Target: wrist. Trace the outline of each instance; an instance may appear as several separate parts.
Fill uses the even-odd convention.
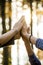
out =
[[[31,35],[29,34],[26,35],[27,40],[31,43]]]

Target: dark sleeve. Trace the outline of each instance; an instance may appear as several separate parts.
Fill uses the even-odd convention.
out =
[[[43,50],[43,39],[39,39],[41,38],[37,39],[36,43],[36,47],[42,50]]]
[[[41,65],[40,61],[38,59],[35,55],[34,53],[33,55],[29,56],[29,60],[31,64],[32,65]]]
[[[0,48],[11,45],[15,44],[14,43],[14,37],[11,39],[6,43],[2,45],[0,45]]]

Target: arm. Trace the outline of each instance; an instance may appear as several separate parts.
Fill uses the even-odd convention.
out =
[[[1,46],[7,43],[10,39],[14,37],[17,32],[15,31],[17,30],[10,30],[10,31],[0,36],[0,46]]]
[[[38,48],[42,50],[43,50],[43,39],[34,37],[34,36],[29,35],[30,30],[30,26],[27,30],[29,31],[27,32],[28,34],[27,33],[28,39],[30,42],[31,43],[33,44]]]
[[[36,38],[33,36],[31,36],[30,39],[29,39],[32,44],[35,44],[36,47],[42,50],[43,50],[43,39],[37,38]],[[29,35],[28,34],[28,36],[29,36]]]
[[[24,36],[26,37],[25,39],[22,35],[22,38],[25,44],[28,55],[29,56],[31,56],[33,53],[32,49],[30,45],[30,42],[26,39],[27,37],[27,35]]]
[[[31,48],[29,41],[27,41],[27,40],[23,38],[23,39],[25,43],[26,48],[29,58],[29,62],[30,60],[31,65],[41,65],[40,61],[38,59],[35,55]]]
[[[24,17],[22,17],[14,26],[13,30],[11,30],[8,32],[0,36],[0,46],[5,45],[3,44],[7,44],[8,41],[12,39],[12,38],[16,36],[16,34],[18,34],[22,27],[24,23],[23,21]]]
[[[40,61],[38,59],[35,55],[31,48],[29,40],[29,34],[25,31],[27,31],[26,27],[23,26],[21,33],[23,40],[25,43],[26,48],[29,58],[29,62],[30,60],[31,65],[41,65]]]

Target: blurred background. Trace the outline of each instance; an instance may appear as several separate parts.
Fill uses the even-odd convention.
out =
[[[11,29],[12,29],[14,25],[21,17],[23,14],[25,16],[25,20],[27,24],[27,26],[30,26],[31,28],[31,35],[32,35],[38,38],[38,37],[43,39],[43,0],[0,0],[0,35],[5,33]],[[12,40],[10,42],[8,42],[13,44],[15,45],[10,45],[6,47],[0,48],[0,65],[30,65],[29,60],[29,59],[25,46],[24,42],[22,41],[22,37],[20,40],[14,40],[16,41]],[[42,65],[43,65],[43,51],[42,51],[38,49],[33,45],[31,45],[34,52],[41,62]]]

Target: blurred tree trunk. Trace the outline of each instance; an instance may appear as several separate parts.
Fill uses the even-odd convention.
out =
[[[2,34],[6,32],[5,21],[5,0],[3,1],[2,1],[1,7],[2,5],[1,9],[2,19],[2,27],[3,29]]]
[[[2,1],[2,10],[1,8],[2,12],[2,27],[3,29],[2,34],[6,33],[5,21],[5,1],[6,0]],[[8,48],[6,47],[2,48],[4,49],[3,52],[3,65],[8,65]]]
[[[32,34],[32,1],[34,0],[30,0],[30,4],[31,14],[31,36]],[[33,44],[31,44],[31,45],[33,49]]]
[[[3,65],[11,65],[11,47],[9,47],[7,46],[3,48]],[[5,24],[5,15],[7,15],[5,14],[5,3],[7,2],[5,0],[1,0],[2,4],[1,4],[1,15],[2,15],[2,28],[3,28],[2,34],[6,33],[8,31],[6,30],[6,24]],[[9,17],[9,30],[11,29],[11,17]],[[14,42],[12,38],[7,44],[13,44]],[[9,3],[11,7],[11,0],[10,1],[8,0]],[[10,8],[12,8],[10,7]],[[10,9],[11,10],[11,9]]]

